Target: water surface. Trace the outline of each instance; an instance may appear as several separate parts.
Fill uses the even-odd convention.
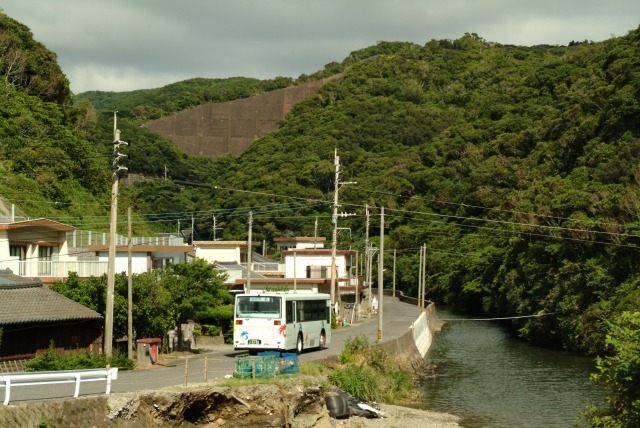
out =
[[[463,427],[570,427],[575,425],[576,418],[588,404],[599,403],[602,398],[602,390],[589,380],[589,374],[595,370],[594,359],[565,352],[535,347],[513,339],[498,323],[491,321],[460,321],[447,322],[440,333],[436,334],[426,361],[439,363],[438,376],[425,384],[422,408],[461,416]],[[460,318],[443,309],[438,309],[438,316],[443,319]]]

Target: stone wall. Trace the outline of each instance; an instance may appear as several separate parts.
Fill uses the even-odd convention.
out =
[[[258,96],[221,103],[206,104],[146,123],[144,126],[170,140],[187,153],[191,155],[200,155],[217,158],[226,154],[240,154],[245,150],[258,138],[277,130],[281,122],[296,104],[319,91],[320,87],[334,77],[297,86],[273,91]]]

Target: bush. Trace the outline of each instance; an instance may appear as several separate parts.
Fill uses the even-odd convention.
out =
[[[358,336],[346,341],[345,346],[338,359],[343,366],[337,368],[328,374],[329,381],[350,394],[365,400],[391,403],[415,396],[417,391],[410,369],[405,369],[400,364],[378,345],[370,344],[366,336]]]
[[[606,392],[606,399],[608,406],[604,408],[591,407],[584,413],[587,419],[594,427],[613,427],[628,428],[640,426],[640,385],[638,381],[640,377],[640,312],[622,312],[616,323],[606,322],[609,328],[609,333],[606,337],[606,342],[612,351],[611,355],[597,358],[597,373],[591,375],[592,380],[602,385]]]
[[[129,370],[134,368],[134,362],[130,360],[122,353],[116,350],[111,358],[107,358],[105,354],[94,355],[85,350],[80,350],[67,352],[61,355],[56,355],[53,342],[51,342],[49,348],[42,354],[29,361],[25,366],[25,371],[45,371],[68,370],[78,370],[96,368],[103,368],[107,366],[114,367],[125,370]]]

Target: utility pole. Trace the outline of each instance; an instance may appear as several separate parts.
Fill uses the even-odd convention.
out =
[[[367,294],[369,301],[369,314],[371,309],[372,301],[371,291],[370,272],[370,263],[369,263],[371,256],[370,252],[369,237],[369,226],[370,222],[369,213],[369,209],[368,205],[365,205],[366,219],[366,224],[365,247],[365,272],[364,276],[365,280],[365,284],[368,288]]]
[[[422,270],[423,268],[422,275],[423,280],[422,289],[422,306],[423,310],[426,309],[425,303],[426,299],[426,268],[427,260],[426,262],[427,254],[427,246],[425,243],[423,247],[424,248],[423,253],[423,263]]]
[[[216,236],[217,230],[222,230],[222,228],[217,227],[217,220],[214,214],[213,219],[213,241],[217,241],[217,237]]]
[[[317,237],[318,223],[318,219],[316,216],[314,224],[314,249],[317,249]]]
[[[359,270],[359,253],[356,249],[356,269],[355,276],[356,280],[355,293],[355,301],[354,305],[355,319],[356,323],[359,319],[359,310],[360,312],[359,305]]]
[[[253,213],[251,210],[249,213],[248,235],[247,248],[247,270],[246,293],[250,293],[251,289],[252,255],[252,233]]]
[[[396,249],[394,249],[393,254],[393,279],[392,294],[394,298],[396,294]]]
[[[335,175],[334,190],[334,199],[332,220],[333,224],[332,243],[331,275],[331,304],[335,311],[335,304],[338,296],[336,296],[337,286],[336,253],[337,249],[337,229],[338,209],[339,205],[338,200],[340,185],[347,184],[358,184],[355,182],[340,182],[340,166],[339,157],[337,154],[337,149],[336,147],[334,154]],[[342,216],[347,216],[351,214],[343,213]]]
[[[127,310],[127,342],[128,350],[127,355],[130,360],[133,360],[133,344],[132,340],[133,335],[132,316],[132,232],[131,209],[129,205],[127,212],[128,222],[128,278],[127,299],[128,303]]]
[[[191,234],[190,232],[191,239],[191,243],[193,246],[194,238],[194,218],[192,214],[191,221]]]
[[[422,270],[423,258],[422,260],[423,254],[423,246],[421,243],[419,254],[419,264],[418,271],[419,275],[418,292],[418,306],[420,310],[421,312],[422,310],[422,301],[421,297],[422,293]]]
[[[378,273],[378,342],[382,341],[383,315],[383,291],[384,283],[383,285],[384,263],[384,207],[381,207],[380,242],[379,252]]]
[[[112,357],[113,333],[114,290],[115,286],[115,269],[116,247],[117,209],[119,175],[121,171],[126,171],[127,168],[119,165],[120,159],[127,156],[120,153],[119,149],[121,145],[128,145],[128,143],[120,140],[120,130],[117,129],[117,110],[114,113],[114,131],[112,171],[112,184],[111,201],[110,224],[110,238],[108,268],[108,278],[106,295],[105,334],[103,348],[107,357]]]
[[[337,154],[337,149],[336,147],[334,155],[335,174],[334,185],[334,199],[332,219],[333,224],[332,241],[331,275],[330,296],[332,308],[335,312],[336,292],[336,284],[337,280],[336,275],[336,260],[337,238],[337,227],[338,205],[338,198],[340,174],[339,158]]]

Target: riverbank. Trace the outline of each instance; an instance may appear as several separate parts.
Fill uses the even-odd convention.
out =
[[[458,418],[450,415],[397,406],[381,405],[381,410],[386,417],[382,419],[369,419],[358,417],[339,419],[331,418],[325,404],[325,396],[331,393],[322,386],[327,384],[322,378],[306,377],[302,376],[263,384],[250,383],[242,386],[221,386],[214,382],[198,384],[186,387],[170,387],[154,390],[87,397],[71,400],[57,400],[8,406],[0,408],[0,426],[16,426],[75,427],[92,426],[97,428],[128,427],[154,427],[158,426],[177,427],[294,427],[325,428],[335,427],[352,428],[360,427],[445,428],[459,427]]]

